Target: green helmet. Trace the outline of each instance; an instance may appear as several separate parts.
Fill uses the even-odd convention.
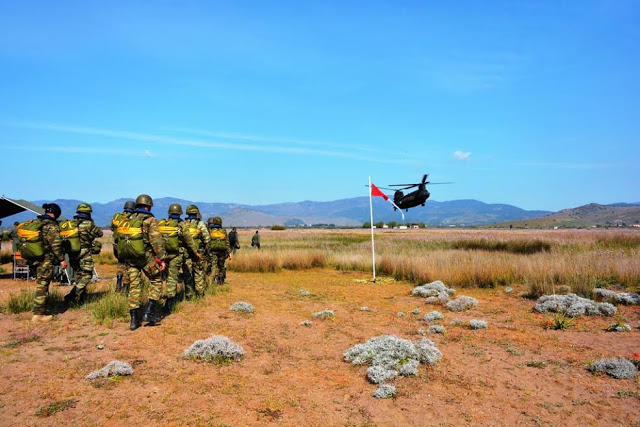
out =
[[[92,213],[92,208],[90,204],[82,202],[77,207],[76,212],[79,213]]]
[[[168,211],[169,214],[175,214],[182,215],[183,212],[180,204],[174,203],[169,206]]]
[[[136,206],[141,205],[151,207],[153,207],[153,202],[152,198],[148,195],[144,194],[140,194],[137,198],[135,202]]]
[[[207,219],[209,225],[214,224],[221,225],[222,223],[222,219],[218,216]]]
[[[197,206],[192,204],[192,205],[187,206],[186,212],[188,215],[192,215],[199,214],[199,210]]]
[[[132,212],[135,208],[135,202],[130,200],[126,202],[125,202],[123,210],[132,210]]]

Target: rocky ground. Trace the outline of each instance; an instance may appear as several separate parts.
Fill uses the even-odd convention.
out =
[[[617,425],[640,425],[640,386],[637,380],[620,380],[591,374],[584,366],[599,357],[628,356],[640,352],[639,307],[620,307],[621,317],[635,328],[627,333],[604,332],[615,319],[598,317],[577,319],[571,329],[554,331],[543,327],[553,316],[531,312],[535,302],[522,297],[527,288],[517,285],[509,295],[502,288],[458,290],[457,294],[476,298],[480,305],[464,313],[452,313],[442,306],[426,305],[424,299],[410,295],[413,284],[386,280],[370,285],[362,273],[318,269],[275,273],[229,273],[229,291],[180,305],[177,313],[164,320],[161,325],[130,332],[127,323],[116,321],[109,327],[95,324],[88,310],[70,309],[48,324],[32,325],[29,313],[0,315],[0,425],[265,425],[415,425],[426,426],[493,425]],[[421,337],[417,331],[429,329],[422,317],[435,309],[445,316],[432,324],[444,325],[447,333],[429,335],[443,354],[443,360],[431,367],[421,366],[416,377],[396,378],[397,396],[393,399],[377,400],[371,396],[378,387],[365,381],[366,366],[354,366],[343,361],[343,351],[380,334],[392,334],[415,341]],[[223,365],[182,359],[183,351],[196,340],[222,334],[241,345],[246,355],[238,362]],[[115,359],[132,364],[134,375],[90,382],[84,376]],[[5,303],[9,294],[33,283],[0,279],[0,305]],[[255,313],[231,312],[228,307],[240,300],[254,305]],[[487,320],[488,329],[470,330],[469,319]],[[336,317],[327,319],[311,318],[312,313],[332,309]],[[100,267],[101,276],[114,276],[114,267]],[[452,319],[466,320],[466,325],[450,326]],[[303,320],[314,320],[311,326],[299,325]],[[300,295],[301,288],[312,293],[308,296]]]

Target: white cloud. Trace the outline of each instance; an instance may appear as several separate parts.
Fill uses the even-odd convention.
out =
[[[155,157],[155,155],[149,150],[145,150],[144,153],[144,157],[151,158],[151,157]]]
[[[455,156],[453,157],[459,160],[467,160],[470,158],[471,154],[471,152],[464,152],[460,150],[456,150],[453,155]]]

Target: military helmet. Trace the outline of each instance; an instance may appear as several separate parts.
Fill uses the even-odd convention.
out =
[[[61,215],[61,209],[59,205],[55,203],[46,203],[42,205],[42,207],[45,211],[45,213],[52,213],[56,219]]]
[[[137,198],[135,202],[136,206],[141,205],[152,207],[153,207],[153,202],[152,198],[148,195],[144,194],[140,194]]]
[[[174,203],[169,206],[168,211],[169,214],[176,214],[180,215],[183,213],[182,208],[180,204]]]
[[[189,215],[199,214],[199,210],[197,206],[193,204],[187,206],[186,213]]]
[[[125,202],[123,210],[134,210],[136,205],[134,201],[130,200],[126,202]]]
[[[76,212],[79,213],[92,213],[92,208],[90,204],[82,202],[77,207]]]
[[[221,225],[222,223],[222,219],[218,216],[207,219],[209,225],[214,224]]]

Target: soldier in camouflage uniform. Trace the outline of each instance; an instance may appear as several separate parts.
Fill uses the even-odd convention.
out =
[[[36,284],[32,322],[47,322],[52,320],[52,315],[46,313],[45,303],[49,290],[49,285],[53,276],[53,265],[55,261],[58,261],[63,269],[67,269],[67,264],[64,258],[64,253],[58,224],[56,220],[61,215],[61,209],[55,202],[41,206],[45,209],[45,214],[37,217],[43,224],[40,230],[40,235],[45,254],[43,259],[29,262],[30,266],[36,269]]]
[[[176,297],[179,272],[184,263],[185,256],[199,261],[201,257],[199,250],[192,235],[189,230],[189,225],[181,219],[182,209],[179,204],[171,204],[168,210],[169,218],[160,222],[159,228],[160,232],[165,236],[166,243],[165,247],[167,254],[165,260],[167,267],[165,271],[166,279],[166,300],[163,314],[168,315],[172,312]],[[173,238],[171,237],[174,233],[178,235]],[[176,239],[175,245],[172,239]]]
[[[76,284],[65,297],[65,301],[79,304],[83,304],[86,300],[86,287],[90,282],[93,276],[94,267],[93,254],[95,240],[103,236],[103,231],[95,225],[91,217],[92,207],[87,203],[80,203],[77,207],[75,219],[77,223],[78,232],[80,243],[80,252],[77,254],[70,254],[70,263],[73,269],[76,273]]]
[[[163,236],[159,231],[156,220],[151,212],[153,202],[150,196],[143,194],[136,199],[136,210],[131,216],[131,220],[138,219],[142,220],[142,234],[145,250],[145,258],[142,262],[126,261],[127,273],[130,285],[128,302],[131,318],[130,330],[134,330],[140,327],[143,321],[152,326],[160,321],[157,311],[159,307],[157,302],[161,299],[162,287],[162,273],[166,267],[164,260],[166,255]],[[142,286],[142,272],[149,280],[150,284],[148,296],[148,303],[142,320],[141,318],[141,305],[140,301]]]
[[[117,249],[118,239],[117,227],[124,218],[129,219],[135,208],[135,202],[131,201],[127,201],[124,205],[123,212],[115,214],[110,224],[110,228],[113,233],[113,250],[114,256],[118,259]],[[118,260],[118,263],[116,279],[116,291],[125,293],[129,286],[129,279],[126,273],[126,267],[124,262]]]
[[[213,276],[215,284],[223,284],[226,277],[226,271],[225,262],[227,259],[231,259],[231,248],[229,238],[226,231],[222,226],[222,219],[217,216],[209,219],[208,222],[210,241],[210,252]]]
[[[190,232],[197,244],[199,241],[199,252],[200,258],[190,256],[186,257],[184,266],[185,280],[185,286],[187,289],[187,298],[194,294],[198,297],[204,296],[205,290],[205,279],[204,275],[205,263],[205,259],[207,255],[209,243],[209,236],[206,225],[199,219],[201,218],[199,210],[196,205],[189,205],[186,210],[187,216],[185,222],[188,226]]]

